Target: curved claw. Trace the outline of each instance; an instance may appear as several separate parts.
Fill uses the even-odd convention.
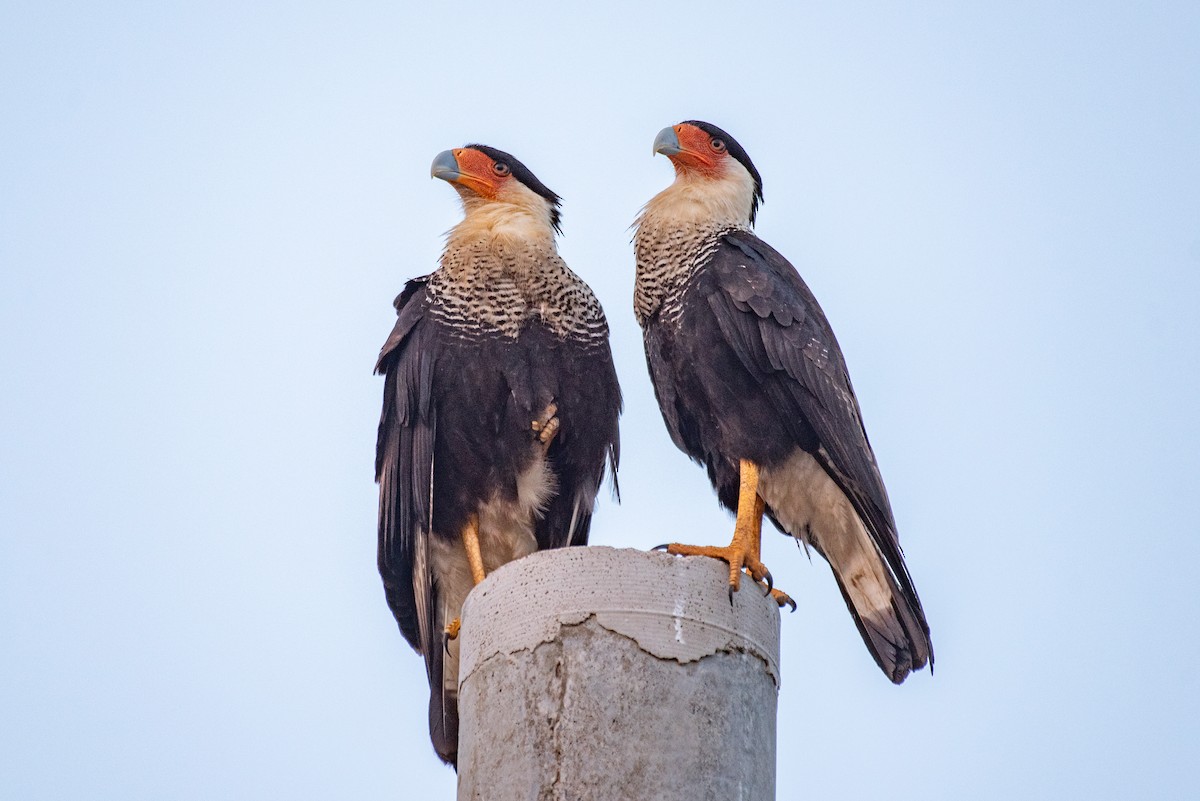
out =
[[[734,604],[734,589],[732,585],[728,585],[728,598],[731,608]]]
[[[669,544],[662,544],[650,549],[653,551],[665,551],[669,549]]]
[[[773,578],[769,570],[767,570],[763,579],[766,583],[766,590],[764,595],[768,597],[773,589]]]
[[[450,655],[449,648],[449,642],[458,636],[461,626],[461,618],[455,618],[443,629],[443,645],[446,655]]]
[[[797,602],[788,595],[780,591],[776,590],[771,592],[771,596],[781,608],[785,605],[790,606],[790,611],[794,613],[797,609]]]

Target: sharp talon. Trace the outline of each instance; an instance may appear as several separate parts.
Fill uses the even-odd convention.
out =
[[[788,595],[782,591],[774,590],[771,595],[777,603],[780,608],[786,605],[790,607],[790,611],[794,613],[797,608],[797,603]]]
[[[734,588],[729,584],[728,591],[728,596],[729,602],[732,608],[734,602]]]
[[[652,548],[652,551],[665,551],[669,549],[669,544],[662,544]]]
[[[449,641],[458,638],[461,625],[461,618],[456,618],[446,625],[443,632],[444,646],[449,654],[448,647]]]
[[[764,578],[767,586],[766,590],[765,595],[770,595],[773,588],[773,578],[770,572],[766,571]]]

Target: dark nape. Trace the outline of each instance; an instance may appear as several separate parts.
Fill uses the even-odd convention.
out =
[[[510,154],[495,148],[480,144],[467,144],[466,148],[473,149],[483,153],[494,161],[507,163],[513,176],[536,194],[547,200],[551,206],[551,223],[555,230],[561,233],[560,225],[561,215],[561,198],[544,184],[521,162]]]

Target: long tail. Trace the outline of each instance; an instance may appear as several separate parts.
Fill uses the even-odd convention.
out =
[[[856,514],[851,514],[836,531],[827,531],[812,538],[812,544],[828,561],[850,612],[867,646],[879,666],[892,682],[899,684],[913,671],[932,663],[933,654],[928,625],[919,599],[902,563],[893,570],[885,561],[878,547]],[[904,578],[904,587],[897,579],[897,573]]]
[[[421,536],[414,551],[413,574],[421,652],[425,661],[430,690],[429,711],[429,726],[431,742],[437,754],[445,762],[457,768],[458,738],[458,708],[457,699],[458,641],[446,641],[444,632],[447,623],[456,616],[459,605],[451,605],[442,597],[437,583],[433,578],[433,568],[430,551],[430,537]]]
[[[443,660],[444,652],[439,651],[427,656],[430,682],[429,727],[432,744],[439,757],[448,764],[457,767],[458,742],[458,716],[457,689],[447,688],[444,683]],[[454,674],[458,673],[455,665]]]

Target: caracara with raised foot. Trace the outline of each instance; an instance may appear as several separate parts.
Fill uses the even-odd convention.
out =
[[[431,173],[456,188],[466,215],[450,232],[437,270],[409,282],[394,304],[399,317],[379,356],[376,371],[386,376],[376,458],[376,478],[379,484],[378,563],[388,603],[405,638],[425,659],[430,687],[429,724],[434,749],[446,763],[457,763],[457,683],[459,614],[465,597],[491,570],[536,550],[586,544],[594,504],[607,466],[616,480],[620,394],[609,345],[607,321],[593,292],[556,253],[560,199],[510,154],[478,144],[438,154]]]
[[[744,571],[770,588],[772,579],[759,554],[763,514],[784,532],[804,542],[827,560],[865,643],[886,676],[895,683],[934,660],[928,625],[901,551],[887,494],[866,434],[841,351],[823,311],[793,265],[751,231],[762,195],[762,179],[744,149],[729,135],[709,122],[689,121],[662,130],[654,141],[654,152],[666,155],[675,167],[675,182],[648,202],[637,221],[635,312],[643,331],[648,367],[664,419],[675,444],[705,468],[722,504],[736,513],[734,536],[728,547],[669,544],[671,554],[711,556],[730,562],[730,592],[738,588]],[[771,588],[779,605],[794,604],[786,594]]]

